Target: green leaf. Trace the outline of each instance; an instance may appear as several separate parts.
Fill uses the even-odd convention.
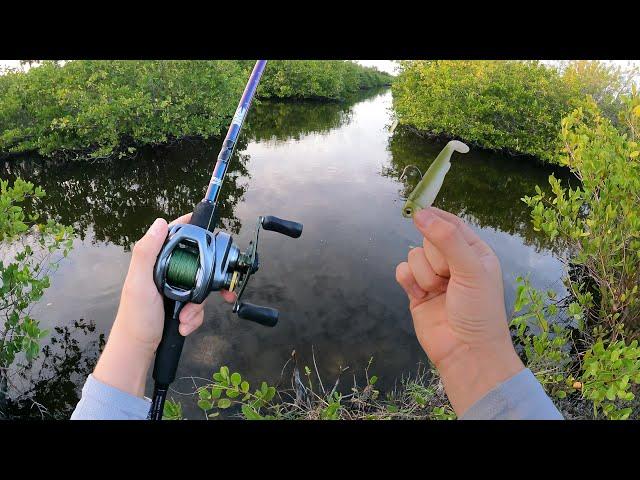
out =
[[[219,399],[217,404],[218,408],[225,409],[230,407],[231,405],[231,400],[230,400],[226,398],[223,398]]]
[[[228,389],[226,392],[227,397],[230,398],[235,398],[239,396],[240,394],[241,393],[237,390],[234,390]]]
[[[276,392],[275,387],[271,386],[269,387],[268,388],[266,393],[265,393],[263,398],[265,402],[267,402],[271,401],[274,397]]]
[[[252,408],[249,405],[243,404],[241,408],[241,410],[244,416],[247,420],[261,420],[262,418],[263,417],[259,414]]]
[[[238,373],[236,372],[232,374],[230,378],[232,385],[236,387],[239,386],[242,380],[241,375]]]

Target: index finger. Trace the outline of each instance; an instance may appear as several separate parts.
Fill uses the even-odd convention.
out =
[[[189,223],[190,220],[192,215],[192,212],[185,214],[175,219],[169,223],[169,226],[180,223]]]
[[[463,235],[462,229],[455,223],[438,215],[431,209],[424,209],[416,212],[413,217],[414,222],[417,228],[427,240],[437,248],[444,258],[449,267],[452,277],[461,275],[478,275],[481,271],[481,265],[478,254],[466,240]]]
[[[494,253],[491,249],[471,228],[470,226],[459,217],[449,212],[434,207],[430,207],[430,210],[436,215],[444,219],[445,220],[455,224],[460,230],[465,241],[479,254],[483,254]]]

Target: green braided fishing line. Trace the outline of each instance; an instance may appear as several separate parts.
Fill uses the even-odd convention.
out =
[[[190,289],[194,287],[196,282],[196,276],[199,265],[198,259],[198,255],[184,248],[176,248],[171,256],[166,275],[168,281],[172,284],[186,289]]]

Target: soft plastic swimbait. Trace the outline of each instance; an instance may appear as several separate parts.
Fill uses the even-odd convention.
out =
[[[443,184],[444,179],[451,166],[450,160],[453,152],[466,153],[469,151],[469,147],[462,142],[455,140],[451,140],[443,149],[430,166],[425,174],[406,200],[402,210],[403,217],[411,218],[418,210],[430,207],[433,203]]]

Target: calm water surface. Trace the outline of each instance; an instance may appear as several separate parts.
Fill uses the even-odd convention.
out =
[[[419,179],[412,169],[402,182],[399,178],[406,165],[415,164],[423,173],[444,144],[431,141],[401,129],[389,134],[391,94],[387,89],[344,104],[306,103],[260,103],[251,113],[224,186],[223,221],[243,249],[250,242],[257,216],[271,214],[305,223],[303,236],[296,240],[266,231],[260,237],[261,268],[246,292],[246,301],[276,307],[281,312],[279,325],[272,330],[238,319],[216,294],[207,299],[204,326],[186,340],[178,377],[208,377],[223,364],[244,374],[250,381],[278,383],[282,368],[295,348],[301,365],[312,365],[312,345],[324,384],[333,384],[341,365],[360,378],[370,357],[375,357],[370,372],[379,376],[382,389],[393,386],[394,379],[413,370],[425,357],[414,336],[406,296],[395,281],[395,265],[405,259],[410,246],[420,244],[421,237],[400,211],[404,199]],[[52,279],[52,285],[33,313],[47,326],[64,326],[80,319],[96,322],[95,335],[108,332],[117,309],[121,286],[130,260],[130,248],[156,217],[174,218],[190,210],[204,193],[220,143],[217,139],[209,142],[185,142],[177,146],[145,150],[138,158],[111,162],[58,164],[28,160],[6,164],[3,176],[20,175],[47,189],[49,213],[79,228],[74,250]],[[536,286],[561,290],[562,266],[541,236],[530,227],[528,209],[519,199],[533,191],[536,184],[543,186],[552,169],[534,164],[531,160],[472,150],[468,155],[456,155],[436,205],[464,217],[497,254],[502,262],[507,306],[511,309],[516,276],[528,273]],[[174,399],[181,399],[188,419],[202,417],[193,399],[174,393]],[[183,378],[174,384],[175,391],[190,393],[194,387],[193,379]]]

